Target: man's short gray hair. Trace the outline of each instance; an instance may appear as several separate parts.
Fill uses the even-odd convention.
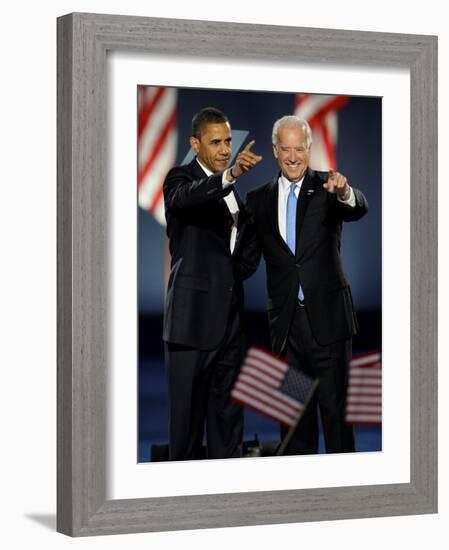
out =
[[[303,131],[305,136],[307,149],[311,147],[312,141],[312,132],[310,126],[306,120],[294,115],[287,115],[275,121],[273,126],[272,135],[272,143],[276,146],[278,142],[278,133],[281,128],[301,128]]]

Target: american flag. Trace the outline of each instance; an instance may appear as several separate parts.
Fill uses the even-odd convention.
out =
[[[162,87],[138,86],[138,201],[140,206],[151,213],[160,224],[165,225],[165,216],[163,194],[163,183],[166,175],[173,166],[176,160],[177,140],[176,112],[177,100],[177,90]]]
[[[322,171],[334,170],[337,168],[336,155],[336,148],[338,132],[338,121],[337,112],[349,102],[348,96],[300,94],[296,96],[295,105],[295,115],[307,120],[312,130],[313,138],[313,146],[311,151],[310,166],[314,169]]]
[[[382,420],[382,382],[381,355],[378,353],[370,353],[354,357],[350,363],[349,381],[348,388],[346,410],[346,422],[353,424],[379,424]]]
[[[316,386],[317,382],[298,370],[289,366],[287,362],[258,347],[251,347],[248,351],[237,380],[231,393],[231,397],[236,401],[290,427],[295,426],[302,414]]]

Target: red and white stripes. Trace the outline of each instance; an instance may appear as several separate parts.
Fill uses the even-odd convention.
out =
[[[251,347],[249,350],[231,395],[234,400],[276,420],[288,426],[294,426],[304,407],[302,403],[281,391],[280,388],[289,368],[287,363],[268,352],[256,347]]]
[[[346,412],[346,422],[354,424],[378,424],[382,422],[382,381],[381,358],[380,353],[370,353],[353,358],[350,364],[349,382],[348,386]]]
[[[321,95],[304,94],[296,96],[295,109],[295,115],[307,120],[312,130],[313,138],[313,143],[309,165],[314,169],[324,171],[337,168],[336,155],[336,147],[338,132],[338,124],[337,113],[350,99],[345,96]]]
[[[139,206],[150,212],[161,224],[165,225],[165,217],[163,195],[163,183],[166,175],[173,166],[176,160],[177,138],[176,112],[177,104],[177,90],[169,88],[138,86],[138,194]]]

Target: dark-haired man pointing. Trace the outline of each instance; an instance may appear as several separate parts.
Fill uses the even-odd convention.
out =
[[[238,156],[232,167],[228,168],[232,151],[232,136],[230,124],[225,114],[214,108],[205,108],[193,117],[190,143],[197,156],[189,165],[172,168],[167,176],[164,185],[165,210],[171,258],[171,268],[166,298],[163,334],[169,393],[169,447],[171,460],[197,459],[202,456],[203,433],[206,428],[207,458],[241,457],[243,426],[243,413],[241,407],[230,401],[230,394],[244,354],[244,342],[241,327],[241,318],[243,303],[243,274],[235,260],[246,221],[244,206],[234,186],[236,178],[253,168],[262,158],[251,151],[254,142],[250,142]]]

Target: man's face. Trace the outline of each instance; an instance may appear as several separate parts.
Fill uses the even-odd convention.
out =
[[[201,130],[201,138],[191,137],[189,142],[197,155],[198,160],[206,167],[215,173],[225,171],[231,158],[232,148],[232,137],[230,125],[227,121],[226,123],[210,123],[205,125]]]
[[[307,148],[305,133],[301,128],[281,128],[278,132],[278,140],[277,145],[273,145],[273,153],[278,162],[282,173],[289,181],[298,182],[304,175],[308,166],[310,154],[310,148]]]

